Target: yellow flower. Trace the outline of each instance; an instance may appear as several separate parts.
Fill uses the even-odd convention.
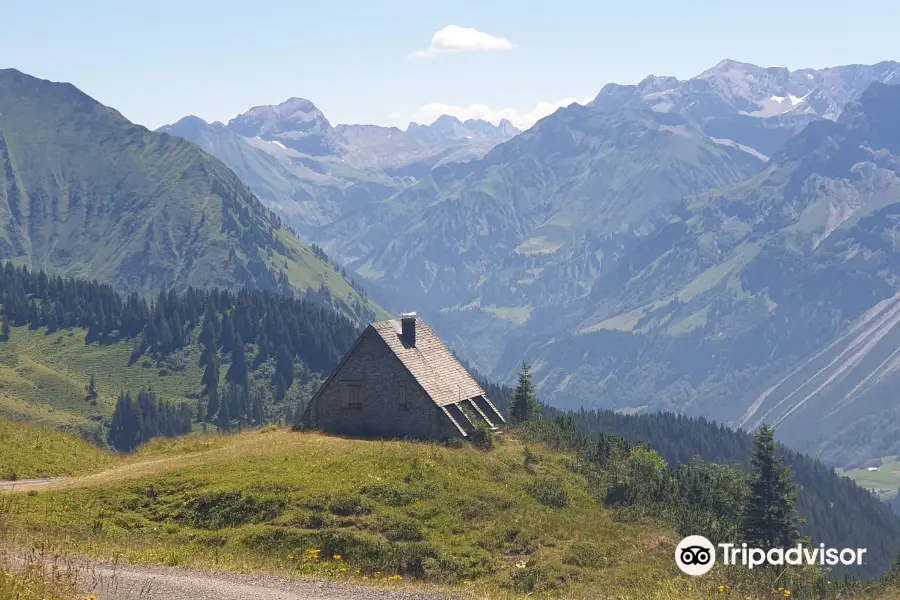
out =
[[[724,585],[719,585],[718,588],[718,590],[720,593],[725,591],[726,590],[726,586]]]
[[[294,557],[294,555],[293,554],[289,554],[288,557],[289,559],[293,559]]]
[[[784,590],[784,596],[787,597],[791,596],[791,591],[789,590]]]
[[[342,558],[343,557],[339,554],[335,554],[334,556],[333,554],[333,559],[336,560],[341,560]]]

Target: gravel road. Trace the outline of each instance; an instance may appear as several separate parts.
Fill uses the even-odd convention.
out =
[[[249,575],[232,573],[195,571],[170,567],[155,567],[70,559],[66,563],[69,569],[78,569],[79,593],[96,596],[97,600],[445,600],[451,597],[444,595],[420,594],[369,587],[356,587],[338,583],[294,580],[264,575]],[[15,556],[14,561],[22,562],[21,558]]]
[[[29,491],[49,486],[52,484],[57,484],[65,480],[65,478],[49,478],[47,479],[32,479],[13,481],[0,481],[0,491]]]

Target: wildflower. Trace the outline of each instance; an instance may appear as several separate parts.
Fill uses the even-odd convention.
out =
[[[718,590],[720,593],[725,591],[726,590],[726,586],[724,585],[719,585],[718,588]]]
[[[334,556],[333,554],[333,559],[339,561],[343,558],[342,557],[340,554],[335,554]]]
[[[294,559],[294,555],[292,554],[288,554],[288,558],[290,559]]]
[[[791,595],[791,591],[789,590],[784,590],[784,597],[790,597]]]

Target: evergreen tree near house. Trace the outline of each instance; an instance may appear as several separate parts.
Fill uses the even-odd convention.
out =
[[[521,368],[518,374],[518,383],[512,401],[510,408],[510,419],[514,424],[527,422],[537,417],[539,412],[539,406],[531,376],[531,368],[529,364],[523,361]]]
[[[129,392],[120,393],[113,416],[107,440],[110,446],[121,452],[131,452],[141,444],[160,436],[172,437],[185,434],[191,431],[193,412],[192,407],[185,403],[177,404],[159,399],[151,389],[140,390],[136,400]]]
[[[749,479],[750,495],[745,510],[743,528],[743,537],[748,546],[766,549],[780,547],[785,548],[796,544],[800,539],[800,528],[803,522],[799,517],[795,507],[797,495],[790,467],[783,465],[784,458],[776,454],[777,449],[773,429],[765,424],[757,433],[755,439],[755,446],[751,460],[752,472]]]
[[[276,389],[276,400],[281,401],[294,381],[294,368],[293,359],[285,344],[280,344],[275,355],[275,369],[274,378]]]

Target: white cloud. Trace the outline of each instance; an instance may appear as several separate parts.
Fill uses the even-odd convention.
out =
[[[479,31],[473,28],[466,28],[451,24],[436,32],[433,36],[427,49],[413,52],[411,57],[431,57],[441,53],[504,50],[513,49],[513,44],[505,38],[493,36]]]
[[[569,97],[553,102],[541,101],[529,110],[521,110],[513,108],[502,108],[494,109],[484,104],[476,104],[464,107],[440,103],[431,103],[423,106],[405,116],[400,113],[391,113],[390,118],[396,122],[412,121],[422,124],[429,124],[443,114],[454,116],[463,121],[470,119],[481,119],[496,124],[505,118],[518,128],[524,130],[529,128],[542,118],[551,114],[559,108],[568,106],[574,103],[585,104],[591,101],[591,97],[579,99]]]

